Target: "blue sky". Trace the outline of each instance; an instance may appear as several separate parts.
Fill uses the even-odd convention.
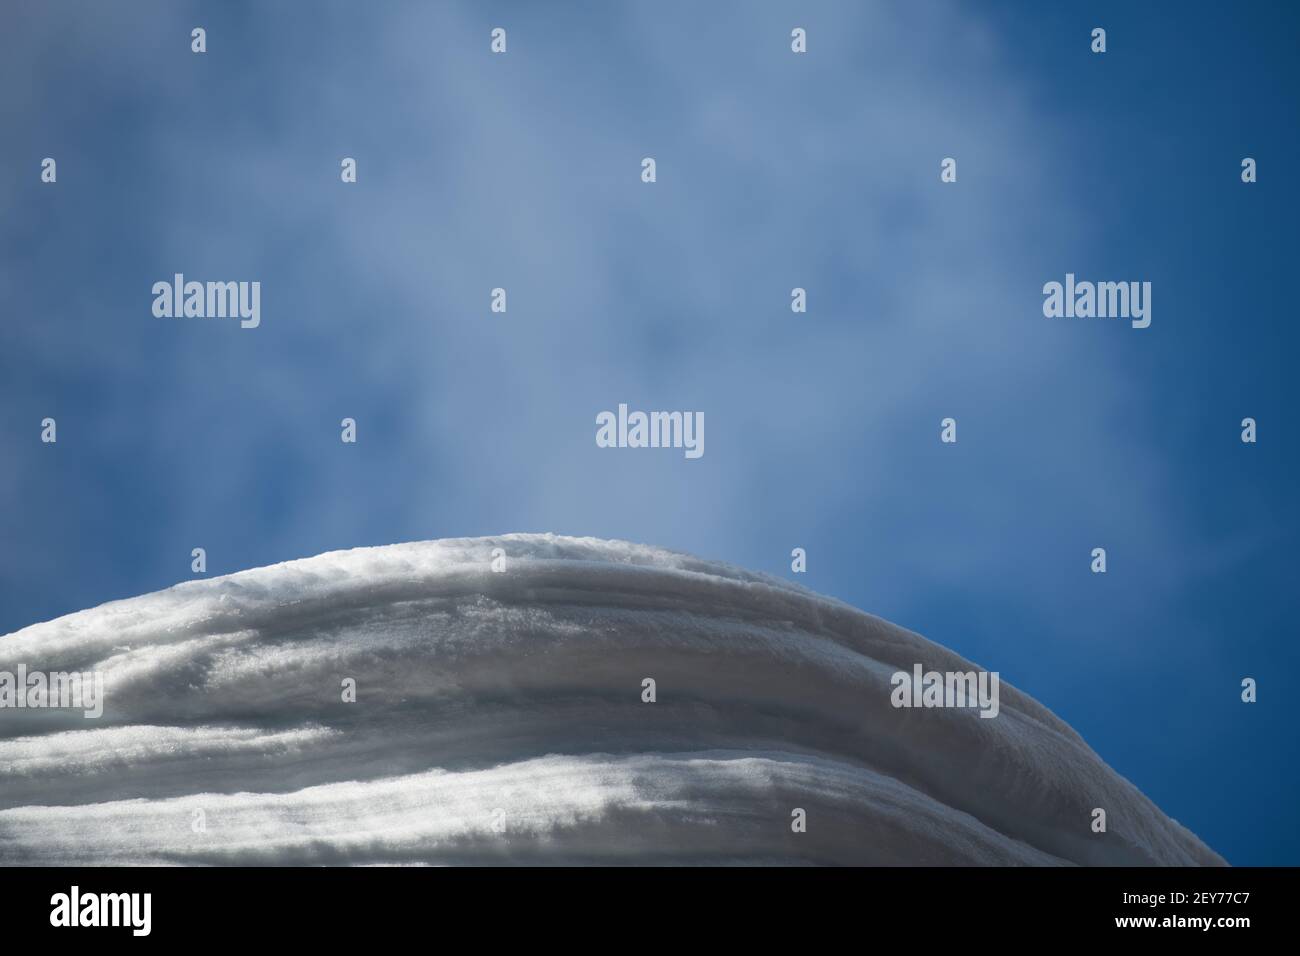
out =
[[[914,629],[1000,673],[1067,719],[1108,762],[1235,864],[1298,863],[1296,726],[1283,694],[1296,665],[1294,316],[1287,281],[1294,270],[1298,93],[1293,6],[1182,4],[877,3],[401,4],[229,4],[53,2],[7,10],[0,38],[0,408],[0,632],[188,579],[191,548],[206,547],[212,575],[342,548],[450,536],[540,531],[642,540],[788,576],[791,547],[808,550],[807,585]],[[262,282],[262,327],[153,318],[151,285],[178,271],[190,278]],[[619,405],[705,412],[706,455],[596,448],[594,415]],[[1064,277],[1153,282],[1153,325],[1043,318],[1041,286]],[[509,53],[488,53],[491,27],[508,29]],[[1241,677],[1259,680],[1259,703],[1239,702]],[[1258,159],[1259,183],[1240,183],[1241,157]],[[509,312],[489,313],[489,290],[507,288]],[[939,421],[957,418],[959,443],[939,443]],[[958,159],[958,183],[939,183],[939,160]],[[807,28],[809,53],[790,53],[791,27]],[[359,182],[339,182],[341,157],[358,159]],[[40,444],[39,422],[58,419],[58,445]],[[1090,550],[1107,548],[1108,574],[1089,573]],[[789,312],[792,287],[808,289],[808,314]],[[1257,445],[1238,440],[1244,416],[1260,422]],[[1108,29],[1108,53],[1088,51],[1093,26]],[[58,159],[58,184],[39,183],[44,156]],[[190,53],[189,30],[207,28],[208,53]],[[338,441],[343,416],[358,421],[356,446]],[[639,181],[643,156],[656,157],[658,183]]]

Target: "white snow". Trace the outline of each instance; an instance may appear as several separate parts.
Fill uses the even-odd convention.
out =
[[[897,669],[976,670],[975,665],[915,634],[783,580],[648,546],[546,535],[512,535],[357,549],[193,582],[38,624],[0,639],[0,670],[101,671],[107,694],[99,721],[72,711],[0,709],[0,862],[11,864],[234,863],[425,863],[1223,864],[1222,859],[1109,768],[1072,730],[1036,701],[1003,682],[999,716],[981,720],[973,710],[892,708],[889,678]],[[1094,807],[1106,809],[1107,833],[1091,832]],[[791,832],[793,809],[806,810],[807,832]],[[357,702],[342,702],[343,679],[356,679]],[[645,677],[656,680],[657,702],[641,702]],[[506,552],[506,571],[491,571],[495,548]]]

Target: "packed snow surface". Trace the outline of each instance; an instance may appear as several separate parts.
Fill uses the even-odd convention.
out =
[[[41,623],[0,639],[0,670],[101,672],[106,693],[102,718],[88,719],[75,710],[0,709],[0,862],[8,864],[744,863],[829,864],[1223,864],[1223,860],[1107,766],[1074,731],[1036,701],[1003,682],[998,716],[986,720],[970,709],[892,707],[890,676],[900,670],[972,671],[977,666],[914,633],[783,580],[661,549],[622,542],[536,534],[360,548],[185,584]],[[1093,808],[1106,809],[1106,833],[1092,832]],[[655,702],[642,701],[645,678],[655,680]],[[794,832],[798,809],[804,810],[806,832]],[[345,702],[347,680],[355,681],[355,702]]]

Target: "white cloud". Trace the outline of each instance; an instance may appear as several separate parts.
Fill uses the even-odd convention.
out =
[[[101,670],[105,677],[105,714],[91,731],[79,713],[6,710],[0,747],[0,842],[10,863],[595,862],[696,862],[1214,864],[1221,859],[1105,765],[1071,729],[1033,699],[1003,682],[998,717],[983,720],[972,710],[898,710],[890,705],[891,673],[912,668],[970,671],[976,666],[919,636],[787,582],[657,548],[590,539],[510,535],[338,552],[177,587],[31,627],[0,640],[0,669]],[[791,811],[800,806],[809,814],[806,834],[790,832]],[[1090,833],[1091,809],[1108,810],[1108,833]],[[505,573],[490,571],[495,547],[509,556]],[[645,677],[657,681],[655,704],[640,699]],[[356,702],[342,702],[344,677],[356,681]],[[207,829],[190,826],[201,808]]]

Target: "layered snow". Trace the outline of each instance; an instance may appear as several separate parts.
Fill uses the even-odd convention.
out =
[[[780,579],[644,545],[543,535],[510,535],[351,550],[194,582],[41,623],[0,639],[0,670],[99,671],[105,679],[104,713],[97,721],[70,710],[0,710],[0,862],[8,864],[757,863],[810,864],[1223,864],[1223,860],[1107,766],[1074,731],[1036,701],[1003,682],[998,717],[986,720],[970,709],[895,709],[889,677],[898,670],[971,671],[977,666],[914,633]],[[1093,808],[1106,810],[1107,832],[1092,831]],[[656,701],[642,701],[643,679],[655,679]],[[346,679],[355,680],[356,702],[344,702]],[[806,833],[791,827],[797,809],[806,815]],[[506,569],[492,571],[496,548]]]

